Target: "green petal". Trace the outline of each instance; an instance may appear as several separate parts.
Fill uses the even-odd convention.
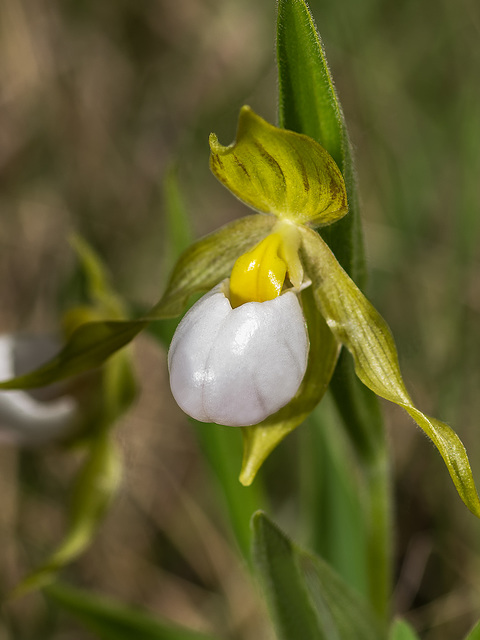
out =
[[[307,136],[275,127],[258,116],[248,107],[243,107],[240,113],[236,142],[227,147],[221,145],[213,133],[210,137],[211,156],[210,163],[212,172],[224,185],[249,206],[261,212],[272,213],[280,218],[303,224],[311,222],[317,225],[328,225],[344,216],[348,210],[344,182],[341,172],[328,152],[316,142]]]
[[[229,276],[231,270],[237,258],[251,248],[269,234],[276,221],[275,217],[256,214],[242,218],[231,223],[195,243],[182,254],[175,267],[165,293],[160,301],[149,314],[149,318],[164,318],[177,316],[183,311],[190,296],[201,291],[209,290],[223,279]]]
[[[317,303],[328,325],[337,338],[347,347],[354,359],[356,373],[363,383],[378,395],[403,407],[432,440],[442,456],[460,496],[468,508],[480,518],[480,502],[475,486],[469,462],[464,446],[453,430],[445,424],[424,414],[414,406],[402,379],[394,341],[386,323],[341,267],[324,241],[313,230],[302,228],[302,254],[306,272],[312,280]]]
[[[309,333],[310,347],[307,370],[301,385],[295,397],[284,407],[258,425],[242,428],[244,439],[244,451],[240,482],[246,486],[252,483],[258,470],[271,452],[285,437],[305,420],[322,398],[327,388],[334,370],[339,352],[339,344],[328,327],[323,318],[318,312],[311,287],[301,292],[301,301]]]
[[[262,512],[256,512],[252,518],[253,544],[253,559],[275,624],[278,640],[380,640],[386,637],[383,628],[378,622],[373,612],[358,594],[321,558],[301,549],[287,537],[283,531]]]

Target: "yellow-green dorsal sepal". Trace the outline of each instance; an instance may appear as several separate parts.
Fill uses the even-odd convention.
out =
[[[315,141],[307,136],[273,126],[254,113],[247,105],[241,109],[235,142],[229,146],[222,146],[214,133],[210,135],[211,156],[210,161],[211,170],[218,179],[241,200],[256,210],[274,214],[279,218],[302,224],[311,223],[317,226],[331,224],[345,215],[348,209],[344,182],[341,172],[328,152]]]

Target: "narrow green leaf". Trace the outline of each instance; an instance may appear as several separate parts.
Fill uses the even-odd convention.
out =
[[[212,636],[189,630],[155,618],[148,614],[115,602],[102,596],[94,595],[62,584],[50,586],[44,590],[48,598],[73,616],[89,630],[102,640],[215,640]]]
[[[418,636],[409,624],[405,620],[397,619],[393,624],[391,628],[389,633],[388,640],[419,640]]]
[[[344,216],[347,211],[345,187],[341,172],[327,151],[314,140],[304,135],[278,128],[268,123],[246,106],[241,109],[235,143],[227,147],[221,145],[213,133],[210,137],[211,156],[210,163],[212,172],[225,186],[244,202],[256,210],[300,223],[312,222],[318,225],[328,225]]]
[[[67,564],[74,560],[87,548],[115,493],[120,480],[121,466],[116,450],[109,436],[102,434],[91,443],[86,461],[77,479],[71,510],[68,530],[63,541],[58,548],[42,566],[24,579],[15,589],[12,594],[12,598],[20,597],[31,591],[44,587],[54,581],[59,571]]]
[[[365,270],[363,242],[359,212],[358,197],[350,143],[341,106],[337,96],[321,39],[305,0],[278,0],[277,53],[279,75],[279,126],[310,136],[325,148],[333,158],[344,175],[349,214],[336,224],[321,231],[342,265],[351,276],[362,284]]]
[[[279,637],[283,640],[297,640],[301,638],[335,640],[380,640],[383,636],[376,620],[368,607],[350,587],[342,581],[328,565],[319,558],[305,552],[292,543],[265,514],[258,512],[253,516],[253,550],[255,564],[259,572]]]
[[[252,518],[253,536],[253,556],[255,565],[262,581],[265,593],[280,640],[293,640],[303,638],[311,640],[329,640],[318,618],[317,614],[309,597],[307,588],[303,580],[294,549],[292,544],[276,526],[261,512],[257,512]]]
[[[389,329],[385,322],[341,267],[324,241],[313,230],[302,228],[302,252],[306,271],[312,280],[318,306],[332,332],[347,348],[353,356],[356,372],[361,381],[378,395],[403,407],[432,440],[442,456],[460,496],[471,512],[480,517],[480,503],[467,455],[463,444],[452,429],[438,420],[427,416],[415,407],[405,387],[400,370],[395,345]]]
[[[480,622],[478,622],[468,634],[465,638],[464,640],[480,640]]]
[[[304,378],[296,395],[287,405],[258,425],[242,428],[244,439],[244,453],[240,480],[245,486],[252,483],[260,467],[271,452],[289,433],[302,423],[320,401],[327,388],[338,357],[339,349],[339,344],[326,324],[322,316],[318,313],[311,288],[306,288],[301,294],[302,306],[309,334],[310,346],[308,365]]]

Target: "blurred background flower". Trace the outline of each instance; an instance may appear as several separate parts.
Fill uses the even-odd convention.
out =
[[[58,384],[28,392],[22,391],[8,391],[0,392],[0,439],[10,440],[27,445],[41,444],[66,435],[72,432],[78,419],[78,404],[66,385]],[[46,336],[28,336],[0,335],[0,380],[7,380],[39,366],[54,356],[61,346],[58,341]]]

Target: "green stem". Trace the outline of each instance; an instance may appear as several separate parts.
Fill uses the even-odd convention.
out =
[[[382,620],[387,620],[390,614],[390,596],[392,585],[392,518],[390,473],[388,457],[385,450],[383,452],[379,451],[376,458],[365,465],[366,488],[365,507],[367,534],[367,555],[369,599],[376,612]]]
[[[345,428],[353,445],[361,466],[365,480],[364,514],[366,533],[366,547],[369,599],[372,606],[382,620],[388,619],[392,584],[393,527],[390,465],[382,416],[378,400],[356,377],[351,360],[343,351],[330,385]]]

